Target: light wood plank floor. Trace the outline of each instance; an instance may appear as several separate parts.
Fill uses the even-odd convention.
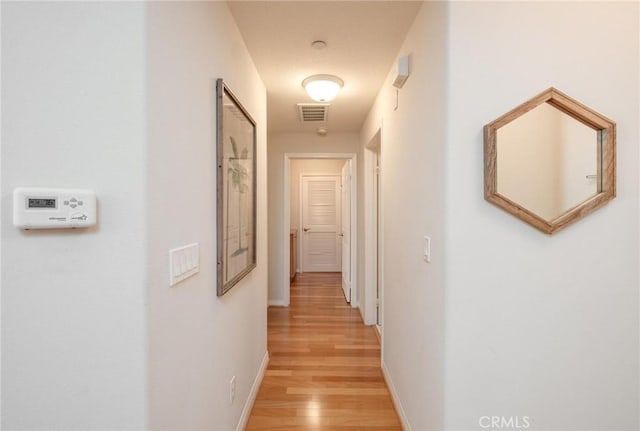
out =
[[[332,431],[401,431],[401,427],[380,369],[380,349],[374,328],[363,325],[358,309],[353,309],[345,302],[341,287],[341,275],[337,273],[299,273],[291,289],[291,304],[289,308],[271,307],[268,311],[268,347],[270,354],[270,362],[247,425],[247,431],[269,430]]]

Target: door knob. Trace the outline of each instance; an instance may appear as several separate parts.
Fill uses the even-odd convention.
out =
[[[309,228],[305,228],[307,227],[303,228],[304,233],[305,232],[307,232],[311,229]]]

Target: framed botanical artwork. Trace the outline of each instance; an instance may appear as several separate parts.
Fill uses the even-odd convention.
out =
[[[222,79],[217,79],[217,295],[222,296],[252,270],[256,265],[256,123],[229,89]]]

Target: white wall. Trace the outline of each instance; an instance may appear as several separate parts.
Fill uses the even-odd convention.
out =
[[[449,7],[449,56],[446,200],[447,232],[446,259],[446,430],[477,429],[480,415],[530,416],[533,430],[638,430],[638,113],[638,3],[604,2],[452,2]],[[606,206],[554,236],[547,236],[483,200],[482,126],[551,85],[618,122],[618,197]]]
[[[147,4],[149,143],[148,188],[149,223],[148,262],[150,393],[149,415],[151,428],[155,430],[191,430],[202,429],[226,431],[235,429],[252,385],[266,352],[267,265],[266,174],[266,93],[225,2],[153,2]],[[257,123],[258,144],[257,149],[257,267],[221,298],[216,297],[216,215],[215,171],[216,161],[215,80],[222,77]],[[168,287],[168,250],[192,242],[200,243],[200,273],[173,288]],[[235,374],[237,389],[235,404],[229,405],[229,381]]]
[[[533,428],[551,430],[638,429],[638,149],[638,4],[630,3],[449,2],[424,5],[399,54],[411,54],[411,76],[399,94],[399,110],[392,111],[395,98],[388,78],[362,130],[361,141],[365,146],[381,125],[384,226],[384,292],[383,365],[408,430],[478,430],[481,416],[528,417]],[[617,121],[618,127],[618,197],[605,207],[553,237],[546,236],[483,200],[483,161],[482,128],[488,122],[552,85]],[[432,263],[421,262],[421,238],[425,233],[432,236]]]
[[[539,106],[500,128],[496,131],[497,173],[497,192],[547,220],[553,220],[566,210],[562,205],[563,183],[562,142],[562,117],[567,116],[556,108],[546,103]],[[597,154],[594,147],[591,156],[595,161]]]
[[[410,430],[443,430],[443,382],[444,368],[443,347],[444,245],[444,144],[446,123],[445,65],[446,48],[444,35],[447,16],[447,4],[438,2],[425,2],[416,18],[398,55],[411,54],[411,75],[400,92],[398,110],[394,111],[396,96],[392,83],[395,76],[395,66],[390,72],[362,129],[361,144],[367,145],[381,126],[382,187],[384,284],[383,305],[383,364],[392,387],[402,404],[401,414]],[[424,234],[432,238],[432,262],[428,264],[422,258]]]
[[[267,250],[266,201],[266,93],[225,3],[51,3],[2,3],[2,204],[3,428],[12,430],[203,429],[227,431],[236,427],[266,353]],[[222,76],[258,123],[257,268],[222,298],[216,298],[215,177],[215,79]],[[24,232],[11,227],[11,193],[15,186],[93,187],[98,197],[98,227],[86,230]],[[192,242],[200,243],[201,272],[172,289],[168,287],[168,249]],[[229,379],[237,376],[236,402],[229,405]]]
[[[586,177],[597,173],[598,147],[598,138],[596,130],[578,121],[549,104],[544,103],[497,130],[497,189],[499,193],[547,220],[553,220],[569,209],[583,202],[597,193],[597,181]]]
[[[291,161],[290,172],[290,228],[298,230],[298,244],[297,251],[301,251],[300,243],[302,238],[300,222],[300,179],[302,174],[320,174],[341,175],[341,170],[345,163],[345,159],[296,159]],[[297,261],[298,265],[297,271],[300,269],[302,258],[299,253]]]
[[[145,184],[146,133],[145,122],[144,7],[142,3],[44,3],[2,2],[2,416],[2,427],[7,430],[44,430],[143,429],[147,426],[146,411],[147,373],[146,353],[145,292],[146,273]],[[16,186],[83,187],[94,189],[98,199],[98,224],[96,228],[74,230],[22,231],[12,227],[12,191]]]
[[[268,213],[269,225],[268,229],[269,245],[269,302],[277,304],[283,303],[285,296],[284,288],[289,284],[283,277],[283,271],[284,263],[283,259],[284,247],[289,247],[289,243],[283,244],[284,233],[283,228],[284,222],[283,205],[284,183],[284,159],[285,153],[357,153],[359,149],[359,139],[357,133],[329,133],[325,138],[309,133],[284,133],[269,136],[268,145]]]

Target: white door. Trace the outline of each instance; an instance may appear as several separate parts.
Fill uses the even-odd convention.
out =
[[[301,181],[302,189],[302,197],[301,201],[302,211],[302,272],[341,272],[341,245],[339,240],[340,226],[340,176],[336,175],[330,176],[303,176]]]
[[[340,238],[341,236],[342,260],[342,286],[346,301],[351,302],[351,223],[351,160],[347,160],[342,169],[341,182],[341,221],[342,219]]]

